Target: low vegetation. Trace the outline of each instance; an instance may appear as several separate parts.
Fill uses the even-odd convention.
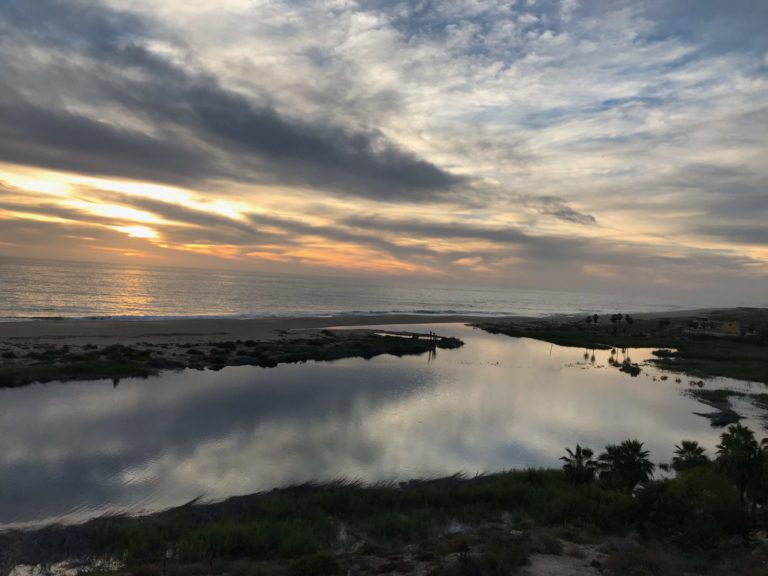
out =
[[[691,340],[678,342],[675,350],[660,350],[653,353],[657,357],[654,364],[663,369],[683,373],[697,377],[727,377],[741,380],[768,383],[768,342],[758,342],[751,340],[704,339],[706,340]]]
[[[492,322],[475,325],[488,332],[541,340],[564,346],[604,350],[619,348],[654,348],[654,363],[660,368],[701,378],[720,376],[768,384],[768,309],[741,308],[731,310],[710,312],[706,317],[636,318],[621,314],[606,316],[591,315],[583,319],[555,319],[531,320],[508,323]],[[632,373],[640,370],[637,366],[615,363],[616,368]],[[729,320],[736,327],[726,333],[720,327]]]
[[[146,377],[158,374],[161,370],[202,369],[220,369],[226,366],[250,365],[264,367],[273,367],[279,364],[306,362],[311,360],[326,361],[355,357],[370,358],[384,354],[400,356],[422,354],[439,348],[446,349],[461,347],[464,343],[457,338],[420,336],[406,337],[360,330],[348,331],[335,331],[325,330],[312,336],[271,341],[236,340],[195,343],[112,345],[100,347],[90,344],[79,346],[65,345],[61,346],[49,345],[7,349],[0,354],[0,387],[16,387],[38,382],[103,379],[119,380],[130,377]]]
[[[763,507],[768,501],[768,442],[759,443],[750,429],[736,425],[727,428],[712,460],[695,441],[685,440],[675,447],[671,478],[654,479],[655,464],[641,442],[632,439],[606,447],[597,457],[589,447],[567,449],[562,470],[529,470],[372,486],[342,481],[324,485],[309,484],[203,505],[194,503],[147,517],[103,517],[79,526],[47,528],[36,532],[7,532],[0,535],[0,567],[21,563],[51,563],[67,558],[118,558],[123,564],[118,574],[354,574],[511,575],[539,555],[563,555],[586,560],[605,574],[764,574],[768,566],[768,552],[751,536],[767,526]]]

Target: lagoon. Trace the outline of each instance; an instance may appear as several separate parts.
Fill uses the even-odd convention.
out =
[[[651,350],[629,350],[632,360],[641,364],[644,371],[635,378],[607,364],[610,352],[561,347],[536,340],[495,335],[459,324],[387,326],[390,330],[433,331],[465,340],[465,347],[414,357],[386,356],[263,368],[246,366],[207,371],[167,372],[149,379],[125,379],[116,386],[110,381],[59,383],[0,390],[0,523],[3,527],[32,525],[54,521],[75,522],[103,514],[151,512],[197,499],[212,500],[315,480],[346,478],[374,482],[450,475],[457,472],[472,474],[514,468],[557,466],[565,447],[579,443],[600,450],[607,444],[638,437],[651,451],[654,462],[668,461],[681,439],[696,439],[712,453],[721,432],[695,413],[711,410],[683,393],[690,385],[688,377],[664,373],[646,364]],[[757,410],[737,399],[734,403],[752,429],[762,429]],[[717,377],[706,383],[708,388],[750,389],[747,383]]]

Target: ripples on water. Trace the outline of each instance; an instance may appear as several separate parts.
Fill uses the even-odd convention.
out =
[[[373,481],[557,465],[565,446],[586,445],[596,448],[634,436],[645,442],[657,462],[670,459],[674,444],[685,438],[697,439],[712,451],[721,433],[692,412],[710,410],[680,393],[688,384],[652,380],[659,372],[648,366],[636,379],[607,366],[608,351],[596,351],[594,367],[581,349],[563,348],[538,341],[493,335],[459,325],[419,326],[420,330],[461,337],[467,344],[459,350],[439,350],[436,357],[384,357],[282,366],[272,369],[233,366],[219,371],[167,373],[157,378],[124,380],[115,388],[110,381],[40,385],[0,391],[0,524],[60,519],[73,521],[106,512],[155,510],[183,503],[198,496],[215,499],[316,479],[354,478]],[[631,351],[633,361],[644,361],[649,351]],[[718,379],[716,387],[746,384]],[[754,418],[746,423],[759,430]]]
[[[46,261],[0,258],[0,318],[39,317],[114,317],[265,316],[406,313],[545,315],[555,313],[668,310],[670,306],[652,299],[613,297],[591,294],[531,291],[451,285],[400,283],[384,280],[358,280],[317,277],[275,276],[254,273]]]

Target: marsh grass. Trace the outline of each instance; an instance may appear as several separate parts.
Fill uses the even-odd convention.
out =
[[[192,504],[145,517],[102,517],[80,526],[49,529],[39,533],[29,533],[12,543],[22,562],[26,554],[34,554],[35,560],[56,558],[62,552],[61,541],[69,542],[66,553],[84,556],[112,556],[134,563],[159,561],[168,554],[179,562],[211,562],[218,559],[246,558],[260,560],[303,557],[345,549],[358,551],[365,546],[379,551],[446,538],[449,525],[456,522],[463,526],[510,525],[525,519],[535,525],[567,526],[574,530],[582,528],[590,533],[621,532],[630,529],[635,515],[633,498],[625,494],[603,490],[598,487],[570,484],[560,470],[528,470],[506,472],[468,478],[458,475],[442,479],[391,484],[365,485],[355,482],[340,481],[322,485],[308,484],[204,505]],[[342,528],[348,535],[344,542],[338,537]]]
[[[334,575],[352,566],[370,565],[373,574],[419,563],[457,562],[472,574],[487,576],[512,574],[534,554],[573,555],[579,546],[611,541],[633,543],[609,548],[613,568],[652,574],[675,573],[681,557],[712,566],[746,553],[742,544],[720,544],[744,540],[750,525],[732,486],[713,469],[703,468],[680,473],[676,478],[652,481],[634,494],[603,488],[599,483],[577,484],[568,481],[562,470],[511,471],[473,477],[458,475],[441,479],[370,485],[344,481],[303,485],[207,504],[194,503],[145,517],[103,517],[79,526],[47,528],[38,532],[0,534],[0,564],[53,562],[66,558],[112,557],[127,562],[122,574],[146,573],[191,574]]]
[[[607,350],[613,348],[656,348],[654,363],[658,368],[704,378],[718,376],[750,381],[768,383],[768,346],[765,341],[752,338],[729,338],[689,335],[678,329],[636,331],[632,333],[612,333],[606,326],[590,329],[579,323],[550,323],[540,322],[530,326],[484,323],[475,325],[488,332],[516,337],[528,337],[567,347],[576,347],[597,350]]]
[[[180,370],[186,368],[219,370],[226,366],[250,365],[268,368],[287,363],[301,363],[309,361],[332,361],[346,358],[359,357],[368,359],[384,354],[399,356],[424,354],[437,348],[450,349],[461,347],[464,343],[456,338],[441,337],[436,340],[406,338],[374,334],[342,333],[329,337],[295,338],[284,341],[216,341],[194,346],[190,343],[176,344],[171,348],[144,343],[132,345],[113,344],[100,348],[90,345],[80,347],[43,345],[32,349],[22,356],[11,350],[0,353],[0,387],[16,387],[38,382],[109,379],[118,380],[131,377],[147,377],[159,374],[163,370]]]

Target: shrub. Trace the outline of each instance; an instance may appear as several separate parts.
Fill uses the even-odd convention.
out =
[[[698,467],[681,473],[675,479],[659,481],[647,485],[639,496],[639,509],[644,516],[641,520],[643,530],[648,536],[671,541],[680,546],[705,549],[716,545],[722,540],[732,536],[746,533],[749,527],[748,519],[740,507],[738,493],[723,476],[708,468]]]

